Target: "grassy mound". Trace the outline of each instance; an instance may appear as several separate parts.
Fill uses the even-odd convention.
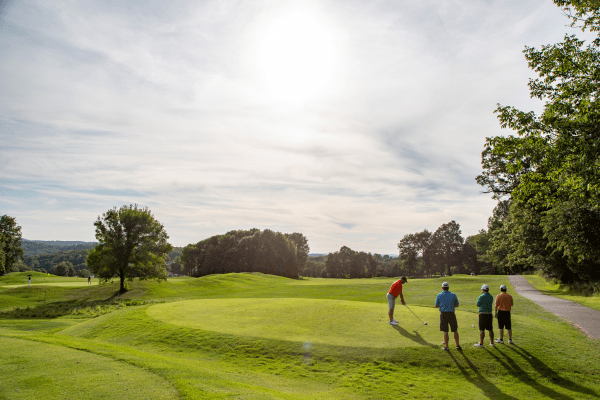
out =
[[[356,347],[383,348],[417,346],[436,346],[440,343],[441,334],[439,330],[439,312],[436,308],[413,306],[411,310],[429,325],[424,325],[406,307],[398,306],[394,317],[400,321],[399,326],[390,326],[387,314],[387,304],[352,301],[287,298],[256,298],[236,299],[227,299],[188,300],[151,306],[147,311],[149,316],[160,321],[190,328],[241,336],[291,341],[304,343],[308,346],[314,343]],[[476,316],[471,313],[457,311],[457,318],[462,329],[472,329],[472,324],[476,324]]]

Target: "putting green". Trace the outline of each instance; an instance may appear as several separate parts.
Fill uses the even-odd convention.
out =
[[[414,306],[410,308],[420,319],[429,325],[424,325],[405,307],[397,305],[394,317],[401,322],[397,327],[389,325],[387,303],[378,303],[332,300],[287,298],[238,298],[234,299],[219,299],[191,300],[153,305],[147,309],[148,315],[152,318],[168,323],[186,327],[236,335],[301,342],[305,344],[315,343],[370,348],[420,346],[439,346],[442,340],[442,334],[439,330],[439,311],[435,308]],[[471,328],[471,324],[477,324],[477,314],[456,311],[460,331],[468,329],[474,337],[477,331]]]

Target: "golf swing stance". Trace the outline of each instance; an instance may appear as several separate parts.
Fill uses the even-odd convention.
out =
[[[389,291],[386,296],[388,301],[389,309],[389,313],[390,325],[398,325],[398,321],[393,318],[394,311],[395,305],[395,301],[398,296],[400,296],[401,302],[404,306],[405,303],[402,292],[402,285],[407,282],[407,278],[404,276],[399,280],[398,280],[392,284]]]

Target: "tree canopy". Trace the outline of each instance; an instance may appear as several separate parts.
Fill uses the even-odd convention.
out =
[[[164,268],[165,256],[174,248],[167,242],[168,236],[162,224],[158,222],[147,208],[139,208],[137,204],[110,209],[94,222],[96,230],[96,238],[99,243],[93,248],[89,250],[86,263],[90,270],[103,281],[109,281],[116,277],[120,278],[120,292],[126,292],[125,279],[132,279],[136,277],[143,279],[154,278],[158,280],[166,280],[168,271]]]
[[[267,229],[261,230],[254,228],[250,230],[234,230],[222,235],[216,235],[193,244],[184,247],[178,261],[183,265],[184,273],[193,276],[202,276],[210,274],[218,274],[234,272],[259,272],[293,278],[297,278],[300,270],[304,265],[308,257],[309,248],[307,238],[300,233],[285,234]]]
[[[0,218],[0,275],[11,271],[13,264],[21,259],[23,255],[23,250],[21,247],[21,227],[16,223],[16,219],[7,215],[2,215]]]
[[[442,274],[450,275],[457,273],[475,272],[476,268],[477,252],[475,248],[465,242],[458,223],[453,220],[440,226],[436,231],[432,233],[426,229],[420,232],[407,234],[398,242],[399,255],[404,264],[404,274],[411,276]]]
[[[600,37],[587,44],[573,35],[566,35],[563,42],[536,48],[526,47],[524,53],[529,65],[540,77],[529,81],[530,96],[545,102],[542,113],[524,112],[510,106],[499,105],[496,111],[502,128],[512,129],[517,135],[488,137],[482,154],[483,173],[476,180],[500,202],[500,208],[488,225],[492,244],[489,252],[507,269],[517,270],[529,264],[565,281],[600,279]],[[600,30],[600,2],[596,0],[553,0],[572,21],[572,25],[592,32]]]

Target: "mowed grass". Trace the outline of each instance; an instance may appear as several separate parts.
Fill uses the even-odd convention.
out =
[[[85,286],[89,284],[87,278],[75,277],[65,277],[47,274],[34,271],[28,271],[26,272],[13,272],[0,277],[0,286],[6,288],[28,286],[28,278],[30,274],[32,278],[30,286],[39,285],[62,286]],[[93,278],[90,283],[97,286],[99,282],[97,278]]]
[[[577,293],[547,279],[539,275],[527,275],[526,278],[532,285],[536,289],[545,294],[561,298],[575,302],[587,307],[589,307],[600,311],[600,296],[596,295],[586,296]]]
[[[62,346],[21,339],[3,337],[0,342],[3,356],[0,360],[0,374],[2,381],[0,392],[4,398],[33,399],[104,399],[109,398],[132,399],[177,399],[178,394],[173,385],[166,380],[134,366],[88,352],[77,350]]]
[[[147,312],[150,317],[166,323],[197,329],[256,338],[286,340],[300,343],[308,347],[316,343],[343,346],[374,348],[388,348],[414,346],[431,346],[436,347],[439,343],[439,312],[435,308],[415,306],[411,308],[414,315],[405,307],[399,306],[395,313],[395,318],[401,322],[400,326],[390,327],[386,308],[379,303],[338,300],[331,300],[296,298],[246,298],[242,299],[219,299],[189,300],[155,305],[148,308]],[[461,326],[472,328],[473,313],[457,311],[457,320]],[[433,325],[424,325],[429,320]]]
[[[308,279],[294,280],[259,274],[229,274],[199,278],[179,278],[160,283],[134,281],[126,295],[116,298],[117,283],[80,288],[45,286],[50,305],[79,304],[119,304],[129,301],[130,306],[111,308],[109,313],[93,318],[75,320],[71,315],[50,319],[39,318],[32,320],[10,318],[11,313],[0,315],[0,342],[16,339],[90,353],[152,374],[160,386],[172,386],[181,398],[333,399],[412,398],[453,399],[547,399],[591,399],[600,397],[600,368],[595,360],[600,359],[599,341],[588,338],[563,320],[548,313],[533,303],[515,294],[506,276],[457,276],[429,279],[410,279],[403,289],[407,304],[427,325],[423,325],[405,307],[397,305],[396,316],[401,322],[399,328],[388,325],[386,293],[394,279],[384,278],[352,280]],[[489,284],[495,296],[501,284],[506,284],[516,300],[513,315],[513,336],[516,346],[500,345],[478,349],[471,347],[478,339],[476,302],[482,283]],[[442,338],[434,302],[442,282],[447,280],[461,303],[457,310],[460,337],[464,350],[445,352],[440,349]],[[33,310],[42,306],[38,293],[32,297],[32,288],[0,289],[0,311],[28,304]],[[51,357],[47,355],[47,363],[30,360],[30,368],[8,373],[22,379],[34,376],[53,376]],[[24,398],[12,393],[1,392],[5,398]]]

